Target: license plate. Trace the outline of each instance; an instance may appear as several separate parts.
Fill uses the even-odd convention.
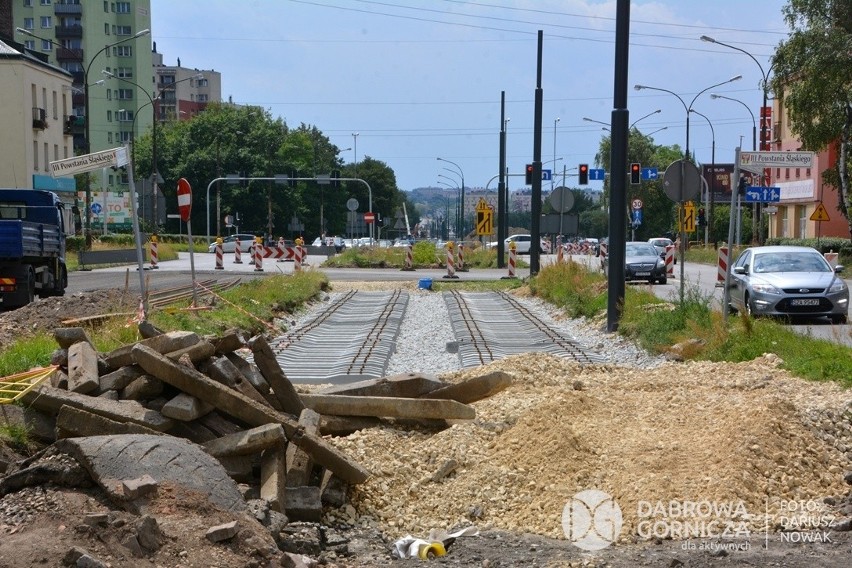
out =
[[[638,277],[649,277],[651,273],[649,272],[638,272],[634,274]]]
[[[792,299],[790,303],[793,306],[818,306],[820,303],[819,299]]]

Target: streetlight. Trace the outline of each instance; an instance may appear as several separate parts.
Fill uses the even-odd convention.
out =
[[[557,123],[561,120],[558,116],[554,121],[554,130],[553,153],[554,158],[553,161],[554,163],[556,160],[556,145],[557,127]],[[553,192],[554,186],[553,176],[551,174],[551,192]]]
[[[644,136],[649,137],[654,134],[664,130],[666,130],[669,128],[666,126],[661,128],[660,128],[653,131],[649,133],[644,135]]]
[[[753,112],[747,104],[742,101],[738,99],[714,93],[711,93],[710,98],[713,99],[724,99],[729,100],[740,103],[743,107],[744,106],[751,116],[753,122],[752,139],[753,143],[752,145],[753,151],[756,151],[756,121],[755,116]]]
[[[709,229],[712,225],[714,196],[715,190],[715,133],[713,125],[707,116],[691,108],[690,112],[697,114],[705,119],[710,127],[712,140],[711,153],[711,185],[708,191],[707,199],[705,201],[709,212],[709,216],[705,228],[704,243],[706,248],[708,243]]]
[[[462,240],[466,234],[465,229],[465,192],[464,175],[462,170],[460,166],[454,162],[440,157],[436,157],[438,161],[443,161],[453,165],[457,168],[461,178],[461,226],[460,224]]]
[[[91,124],[90,117],[90,100],[88,86],[88,75],[91,67],[98,55],[115,46],[138,38],[150,34],[150,29],[144,29],[129,37],[105,46],[95,53],[84,68],[83,81],[84,91],[85,137],[86,153],[91,153],[91,149],[90,128]],[[86,248],[91,249],[91,221],[90,217],[91,205],[91,183],[90,176],[86,173],[85,192],[86,207],[85,224],[85,230]],[[48,42],[63,49],[68,49],[61,45],[49,39],[42,38],[23,28],[16,28],[17,32]],[[80,62],[82,65],[84,62],[81,55]]]
[[[134,85],[146,95],[148,102],[138,107],[131,128],[131,139],[134,139],[135,125],[136,117],[141,109],[150,104],[152,107],[152,165],[153,187],[153,200],[152,204],[154,231],[156,235],[158,224],[158,186],[160,178],[157,161],[157,127],[158,119],[156,115],[156,106],[153,101],[160,99],[164,92],[175,87],[178,83],[193,79],[204,79],[203,73],[199,73],[171,83],[157,92],[156,97],[152,97],[142,86],[126,78],[119,77],[108,71],[102,69],[101,73],[106,76],[112,78]]]
[[[741,74],[724,81],[710,86],[698,92],[688,106],[682,97],[672,91],[666,89],[638,84],[634,86],[634,90],[654,90],[668,93],[676,97],[682,104],[686,113],[686,140],[684,156],[687,160],[689,157],[689,139],[690,117],[690,113],[692,106],[700,95],[707,91],[716,87],[742,79]]]
[[[641,117],[629,125],[628,130],[632,129],[637,123],[653,115],[661,112],[661,109],[658,109],[650,113]],[[583,117],[582,120],[595,123],[605,125],[603,126],[609,127],[610,123],[605,122],[592,119],[587,117]],[[609,130],[609,128],[606,129]]]
[[[459,210],[458,205],[459,201],[458,197],[460,188],[457,183],[453,179],[443,175],[439,173],[438,177],[444,177],[445,179],[449,179],[453,181],[454,185],[450,185],[450,184],[441,180],[438,180],[437,183],[441,184],[450,189],[455,189],[457,193],[456,205],[456,224],[455,229],[458,230],[458,212]],[[447,197],[446,208],[446,214],[447,230],[444,238],[448,240],[449,236],[448,234],[450,214],[449,207],[449,197]]]

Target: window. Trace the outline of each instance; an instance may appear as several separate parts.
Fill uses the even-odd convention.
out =
[[[112,112],[111,110],[107,110],[107,121],[110,122],[112,121]]]
[[[114,31],[115,35],[122,36],[128,36],[132,35],[131,26],[115,26]]]
[[[131,133],[128,131],[121,131],[120,134],[120,141],[123,142],[129,142]]]
[[[43,29],[48,29],[52,27],[52,17],[50,16],[41,16],[40,19],[40,27]]]
[[[104,25],[104,31],[105,35],[110,35],[110,30],[109,25],[110,24],[106,23]]]
[[[34,18],[24,18],[24,26],[23,24],[24,29],[29,30],[33,30],[34,28]]]
[[[133,78],[133,68],[129,67],[118,67],[115,73],[117,77],[124,78]]]
[[[104,0],[103,4],[104,12],[107,13],[109,12],[109,4],[107,0]]]
[[[48,52],[52,50],[52,45],[51,41],[47,40],[42,40],[41,50],[44,51]]]
[[[52,101],[53,119],[56,120],[58,119],[58,99],[57,92],[53,90],[52,95]]]
[[[51,5],[51,0],[40,0],[40,4],[44,6],[47,5]]]
[[[132,111],[125,110],[121,110],[116,113],[116,117],[118,121],[123,122],[131,122],[134,116]]]
[[[23,0],[23,6],[26,7],[32,7],[32,0]]]
[[[49,171],[49,145],[46,141],[43,144],[43,154],[44,158],[43,165],[43,171]]]
[[[204,78],[202,79],[197,80],[197,86],[200,87],[207,87],[208,85],[208,79]]]
[[[795,176],[796,178],[800,178],[801,176],[801,170],[800,168],[796,168],[795,172]]]
[[[54,144],[54,161],[58,161],[59,159],[59,148],[58,144]]]
[[[133,94],[132,89],[118,89],[117,96],[118,100],[133,100]]]
[[[38,143],[37,141],[33,141],[33,168],[34,170],[38,170]]]
[[[113,49],[113,54],[119,57],[132,57],[132,46],[114,46]]]
[[[35,41],[33,40],[25,40],[24,43],[25,49],[31,50],[35,50]]]
[[[197,102],[208,102],[208,95],[204,94],[199,94],[197,97]]]
[[[108,89],[106,90],[107,100],[112,100],[112,90]]]
[[[130,2],[125,1],[115,2],[115,8],[116,13],[128,14],[131,13]]]
[[[113,134],[112,132],[109,132],[107,133],[108,143],[113,143]]]

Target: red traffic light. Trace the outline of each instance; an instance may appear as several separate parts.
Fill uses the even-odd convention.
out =
[[[630,184],[640,184],[641,180],[641,163],[631,163],[630,168]]]
[[[588,164],[579,164],[578,169],[578,185],[587,185],[589,177],[589,169]]]

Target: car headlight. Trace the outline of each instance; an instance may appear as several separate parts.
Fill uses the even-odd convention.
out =
[[[656,263],[656,267],[659,268],[664,268],[665,266],[665,261],[662,259],[658,259]]]
[[[835,278],[828,290],[829,293],[835,293],[844,291],[847,287],[845,281],[839,278]]]
[[[766,294],[778,295],[782,295],[782,291],[776,287],[770,284],[762,283],[758,283],[751,286],[753,291]]]

